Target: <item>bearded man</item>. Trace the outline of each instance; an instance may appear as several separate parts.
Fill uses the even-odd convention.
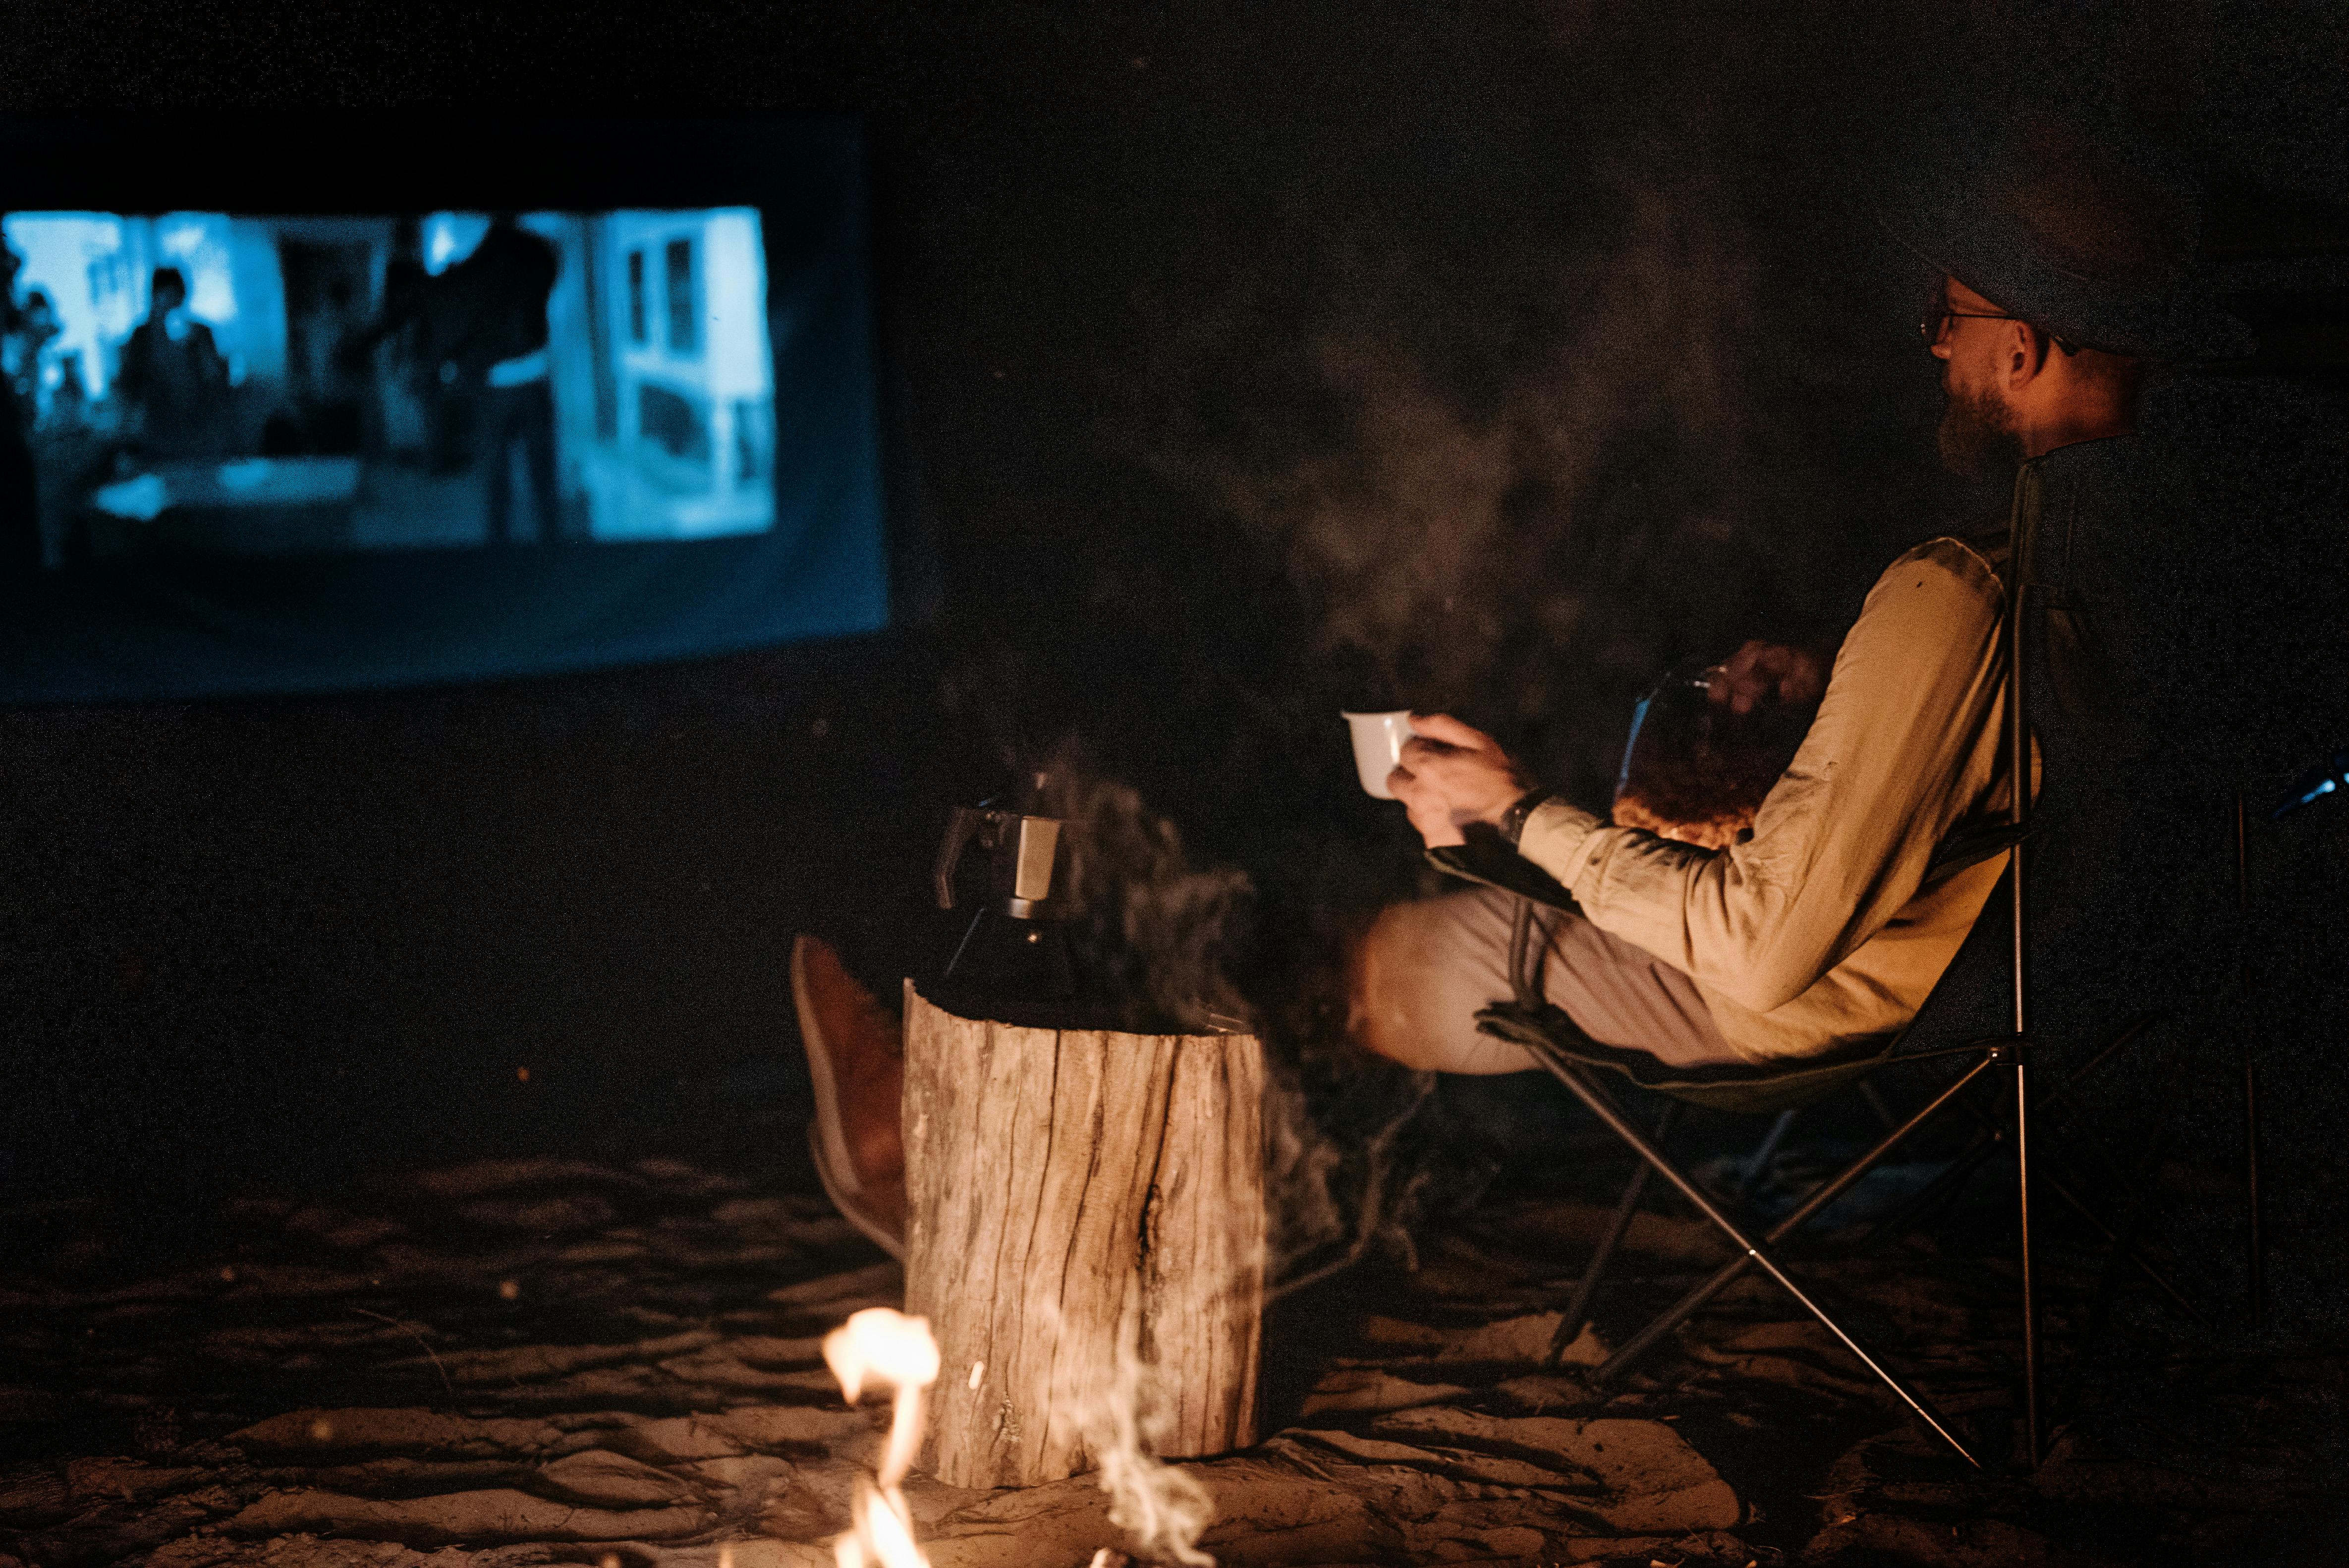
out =
[[[1951,963],[2004,867],[2003,852],[1951,867],[1941,850],[2003,820],[2012,784],[2003,767],[2005,545],[1943,537],[1917,546],[1886,568],[1836,654],[1815,717],[1789,763],[1732,839],[1677,831],[1618,809],[1613,824],[1540,789],[1490,737],[1447,715],[1420,716],[1390,785],[1432,851],[1489,829],[1571,894],[1575,911],[1546,914],[1538,974],[1543,993],[1596,1043],[1652,1055],[1669,1068],[1766,1064],[1870,1052],[1909,1024]],[[1946,466],[1971,476],[2002,472],[2060,449],[2133,434],[2148,382],[2168,362],[2240,355],[2250,346],[2240,325],[2182,286],[2195,236],[2190,201],[2064,127],[2025,121],[1986,172],[1887,225],[1941,272],[1920,327],[1948,399],[1937,442]],[[1350,992],[1352,1035],[1370,1049],[1416,1068],[1473,1073],[1518,1072],[1533,1065],[1521,1047],[1477,1031],[1475,1013],[1513,988],[1508,959],[1516,898],[1490,888],[1391,907],[1356,951]],[[1751,644],[1711,680],[1710,700],[1737,710],[1800,703],[1816,670],[1794,651]]]

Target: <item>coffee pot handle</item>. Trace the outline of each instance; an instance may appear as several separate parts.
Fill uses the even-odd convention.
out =
[[[938,909],[950,911],[957,906],[953,882],[960,861],[971,841],[988,823],[990,813],[980,809],[959,805],[953,807],[934,869],[934,891]]]

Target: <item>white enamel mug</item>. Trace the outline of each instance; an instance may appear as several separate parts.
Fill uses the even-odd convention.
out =
[[[1411,709],[1377,712],[1341,712],[1350,729],[1354,755],[1362,789],[1376,799],[1395,799],[1387,783],[1388,776],[1400,765],[1402,745],[1414,735],[1410,724]]]

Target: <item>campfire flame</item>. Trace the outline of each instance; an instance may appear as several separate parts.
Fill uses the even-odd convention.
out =
[[[917,1454],[923,1433],[923,1392],[940,1374],[940,1355],[926,1321],[884,1307],[857,1311],[823,1341],[823,1356],[850,1404],[855,1403],[867,1382],[885,1383],[893,1388],[894,1408],[890,1434],[874,1478],[861,1481],[852,1507],[853,1530],[835,1538],[834,1550],[838,1568],[928,1568],[928,1560],[915,1541],[910,1510],[899,1486]]]

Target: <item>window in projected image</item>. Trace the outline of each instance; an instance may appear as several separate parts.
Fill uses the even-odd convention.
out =
[[[12,212],[0,221],[18,323],[4,346],[37,474],[42,558],[51,567],[159,554],[253,554],[704,538],[769,531],[775,519],[773,390],[762,236],[753,208],[292,219],[191,212],[145,218],[88,212]]]

